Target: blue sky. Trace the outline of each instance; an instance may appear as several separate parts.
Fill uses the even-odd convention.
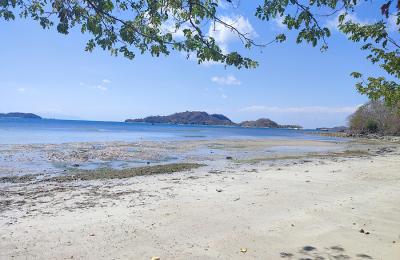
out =
[[[155,58],[138,55],[133,61],[120,57],[111,57],[109,53],[97,50],[92,53],[85,52],[84,48],[87,37],[75,31],[66,36],[57,33],[53,30],[42,30],[40,26],[28,20],[17,20],[13,22],[0,21],[0,69],[0,112],[20,111],[37,113],[45,117],[73,119],[108,120],[119,121],[128,118],[144,117],[150,115],[164,115],[180,111],[197,110],[225,114],[235,122],[263,117],[270,118],[282,124],[300,124],[306,127],[345,125],[347,116],[359,105],[366,102],[366,98],[357,93],[354,87],[354,80],[348,75],[355,70],[371,74],[377,73],[378,69],[369,64],[359,46],[347,41],[344,35],[334,30],[329,42],[329,52],[321,53],[318,48],[313,48],[304,44],[296,45],[292,36],[286,43],[269,46],[264,49],[253,48],[250,52],[243,51],[260,62],[260,67],[250,70],[229,68],[216,64],[198,65],[195,61],[185,59],[182,54],[175,53],[168,57]],[[253,10],[243,8],[222,10],[222,15],[235,21],[239,21],[245,30],[250,30],[255,40],[259,42],[266,42],[282,30],[279,21],[263,22],[258,20],[252,15]],[[229,51],[240,47],[238,41],[226,32],[217,31],[216,36]]]

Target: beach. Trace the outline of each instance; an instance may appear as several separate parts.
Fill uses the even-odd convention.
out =
[[[398,141],[366,140],[333,141],[269,139],[214,140],[67,143],[59,144],[26,144],[0,145],[1,166],[0,221],[0,259],[153,259],[254,259],[400,259],[400,145]]]
[[[0,72],[0,260],[58,260],[63,259],[126,260],[400,260],[400,1],[299,1],[272,0],[258,1],[220,0],[46,1],[0,0],[1,47]]]

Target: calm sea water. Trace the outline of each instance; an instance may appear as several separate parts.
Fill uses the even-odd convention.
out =
[[[243,138],[261,138],[323,140],[333,140],[338,141],[338,139],[307,134],[310,130],[269,129],[263,128],[248,128],[221,126],[176,125],[162,124],[131,123],[117,122],[85,121],[72,120],[34,119],[0,118],[0,144],[19,144],[42,143],[51,143],[113,141],[163,140],[192,140],[230,138],[234,139]]]

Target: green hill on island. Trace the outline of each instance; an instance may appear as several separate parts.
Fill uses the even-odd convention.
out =
[[[239,124],[239,125],[243,127],[256,128],[282,128],[301,129],[302,127],[303,126],[295,125],[281,125],[277,123],[276,122],[266,118],[260,118],[260,119],[253,121],[244,121]]]
[[[223,115],[217,114],[209,114],[205,112],[195,111],[191,112],[187,111],[185,112],[181,112],[166,116],[150,116],[145,118],[139,119],[128,119],[124,122],[135,122],[156,123],[160,123],[181,124],[188,124],[211,125],[236,125],[230,119]]]

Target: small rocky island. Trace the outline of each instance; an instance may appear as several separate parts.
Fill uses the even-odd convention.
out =
[[[301,129],[302,127],[303,126],[295,125],[281,125],[277,123],[276,122],[266,118],[260,118],[260,119],[253,121],[244,121],[239,124],[239,126],[251,128],[284,128],[297,129]]]
[[[128,119],[124,121],[130,123],[136,122],[149,123],[181,124],[202,125],[219,125],[236,126],[252,128],[283,128],[300,129],[303,127],[296,125],[281,125],[269,119],[263,118],[253,121],[245,121],[238,124],[232,121],[227,117],[221,114],[209,114],[205,112],[197,111],[187,111],[165,116],[150,116],[145,118],[139,119]]]
[[[244,121],[239,124],[240,126],[245,127],[253,127],[257,128],[261,127],[270,128],[278,128],[279,126],[279,124],[274,121],[273,121],[269,119],[264,118],[260,118],[260,119],[253,121]]]
[[[0,118],[17,118],[34,119],[42,119],[41,117],[35,114],[31,113],[30,113],[13,112],[9,113],[0,113]]]

